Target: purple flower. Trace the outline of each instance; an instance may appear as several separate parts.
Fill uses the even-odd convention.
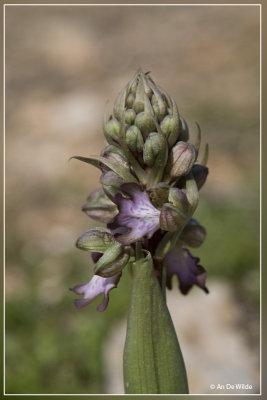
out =
[[[173,288],[171,281],[174,274],[178,277],[180,290],[183,294],[187,294],[193,285],[197,285],[207,293],[209,292],[205,285],[206,281],[206,271],[202,266],[197,264],[201,261],[197,257],[193,257],[188,250],[181,246],[179,246],[169,251],[166,257],[167,271],[167,279],[166,284],[169,289]]]
[[[124,183],[119,188],[126,194],[130,196],[130,198],[123,197],[121,193],[117,193],[113,201],[118,207],[119,213],[109,225],[108,223],[108,227],[116,237],[118,241],[125,245],[133,243],[144,239],[145,238],[151,238],[154,233],[159,229],[159,221],[160,211],[153,206],[147,193],[141,189],[139,185],[135,183]]]
[[[86,284],[82,285],[78,285],[70,289],[77,294],[84,294],[83,298],[77,299],[76,298],[74,302],[77,308],[81,308],[89,304],[99,295],[103,293],[104,294],[104,298],[101,304],[96,309],[101,312],[107,308],[109,300],[109,292],[114,288],[116,288],[122,274],[120,273],[108,278],[104,278],[95,274],[90,281]]]

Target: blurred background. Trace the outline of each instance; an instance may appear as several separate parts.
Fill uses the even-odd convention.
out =
[[[236,390],[211,390],[210,384],[245,383],[253,386],[244,393],[259,393],[259,162],[259,7],[211,6],[142,7],[56,6],[36,7],[6,6],[6,348],[6,393],[123,393],[121,359],[125,333],[125,321],[130,298],[131,280],[125,272],[117,289],[111,292],[110,303],[104,314],[95,311],[100,299],[78,312],[73,305],[74,294],[67,289],[77,284],[86,283],[92,274],[92,264],[89,255],[76,249],[75,242],[79,235],[96,224],[79,211],[88,194],[98,186],[99,171],[90,166],[68,158],[75,155],[99,154],[103,146],[102,115],[107,99],[110,111],[117,94],[139,68],[151,72],[153,79],[175,99],[180,112],[195,132],[194,121],[198,121],[202,129],[203,144],[210,144],[209,177],[201,193],[201,201],[195,217],[206,227],[208,234],[202,248],[192,250],[193,255],[201,257],[201,263],[208,271],[208,297],[196,287],[185,297],[175,287],[168,296],[168,302],[184,355],[191,393],[243,393]]]

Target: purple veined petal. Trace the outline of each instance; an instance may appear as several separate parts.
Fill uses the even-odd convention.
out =
[[[74,300],[75,306],[79,309],[89,304],[99,295],[103,293],[104,297],[103,301],[98,305],[97,310],[101,312],[107,308],[109,300],[109,294],[110,290],[116,288],[122,274],[120,273],[108,278],[104,278],[97,275],[94,275],[88,283],[83,285],[78,285],[70,289],[77,294],[83,294],[83,298],[77,299]]]
[[[115,196],[114,201],[117,205],[119,209],[119,214],[114,219],[112,223],[107,225],[111,229],[112,233],[117,235],[116,239],[123,244],[130,244],[143,239],[146,237],[149,238],[159,229],[159,219],[160,211],[153,206],[147,193],[141,189],[140,185],[133,183],[126,183],[121,185],[120,189],[131,197],[129,198],[125,198],[119,193]]]
[[[197,285],[207,293],[209,292],[205,285],[206,281],[206,272],[204,268],[200,265],[198,265],[200,259],[192,256],[188,250],[181,246],[169,251],[166,257],[167,273],[167,287],[171,289],[172,285],[171,281],[174,274],[178,277],[180,290],[183,294],[187,294],[193,285]]]

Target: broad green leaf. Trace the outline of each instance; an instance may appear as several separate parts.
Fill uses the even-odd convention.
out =
[[[165,301],[164,300],[160,287],[154,272],[151,255],[135,263],[136,273],[132,294],[124,353],[124,382],[126,394],[183,394],[188,393],[188,387],[185,366],[173,324]]]

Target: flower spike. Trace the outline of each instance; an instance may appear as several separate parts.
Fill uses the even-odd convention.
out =
[[[81,306],[88,304],[94,299],[96,293],[103,291],[107,300],[106,288],[114,287],[116,280],[127,266],[142,258],[143,252],[150,251],[155,272],[164,293],[164,269],[166,264],[167,287],[171,289],[171,278],[174,274],[179,278],[181,293],[186,294],[195,284],[207,292],[205,284],[206,273],[196,257],[191,256],[186,246],[198,248],[205,239],[206,231],[193,217],[199,201],[199,191],[207,180],[208,170],[206,166],[208,155],[208,144],[205,148],[202,162],[197,161],[201,139],[201,128],[196,122],[197,134],[194,143],[190,142],[191,137],[187,123],[181,115],[173,98],[153,81],[150,74],[138,70],[131,80],[120,92],[115,101],[112,115],[108,114],[106,105],[104,113],[103,124],[105,146],[100,155],[88,157],[77,156],[72,157],[101,169],[102,173],[100,180],[101,187],[91,193],[82,209],[87,215],[105,224],[107,228],[99,228],[91,229],[79,237],[76,247],[90,252],[95,263],[93,279],[87,284],[75,287],[76,292],[84,293],[83,299],[79,299],[75,302]]]

